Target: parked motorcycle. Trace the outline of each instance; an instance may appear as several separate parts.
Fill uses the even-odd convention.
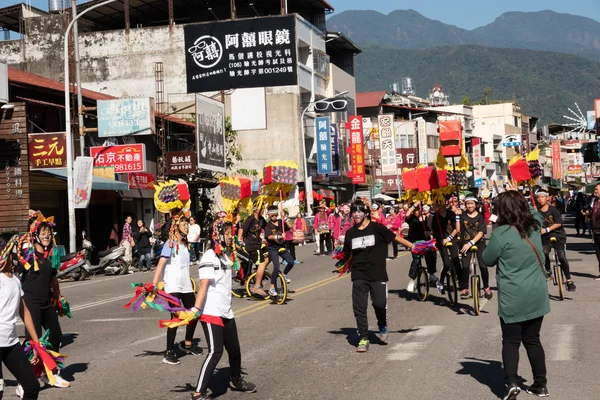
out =
[[[95,273],[103,271],[107,274],[114,274],[123,275],[128,273],[129,265],[124,261],[125,248],[121,246],[115,246],[104,251],[98,252],[99,264],[94,266],[89,265],[89,257],[87,258],[89,267],[89,272]],[[94,247],[91,242],[85,239],[85,232],[84,234],[83,247],[87,254],[92,251]]]
[[[85,248],[77,252],[68,254],[60,258],[61,265],[57,273],[57,278],[62,279],[71,278],[76,281],[80,281],[84,280],[90,271],[90,266],[87,257],[87,251]]]

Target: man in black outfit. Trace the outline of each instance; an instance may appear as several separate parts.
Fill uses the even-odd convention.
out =
[[[378,339],[385,344],[388,338],[387,317],[387,284],[388,278],[386,268],[386,258],[388,245],[394,241],[412,249],[413,245],[405,239],[398,237],[382,224],[371,222],[368,217],[370,213],[369,206],[359,200],[352,203],[351,214],[355,225],[346,232],[343,253],[347,256],[346,261],[351,256],[352,299],[354,312],[360,337],[356,352],[367,352],[369,347],[367,310],[369,294],[370,294],[379,329]]]
[[[433,215],[431,224],[432,234],[436,241],[442,261],[443,267],[440,277],[436,283],[436,287],[439,293],[443,295],[443,281],[449,268],[453,266],[457,277],[460,279],[462,272],[459,255],[458,243],[455,238],[459,231],[459,224],[460,218],[451,210],[447,209],[445,200],[435,205],[435,211]],[[453,243],[450,248],[445,247],[448,243]]]
[[[243,245],[243,249],[242,253],[247,255],[252,265],[257,265],[257,273],[255,282],[260,286],[253,286],[250,291],[261,296],[267,296],[266,292],[260,287],[265,269],[269,261],[268,257],[269,255],[268,250],[264,244],[261,235],[267,224],[267,222],[261,214],[262,208],[255,206],[253,210],[253,214],[248,217],[244,222],[241,229],[238,232],[238,238]],[[248,273],[252,272],[250,267]]]

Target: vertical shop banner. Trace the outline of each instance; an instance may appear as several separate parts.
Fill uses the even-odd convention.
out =
[[[313,194],[312,177],[309,176],[307,181],[305,184],[305,195],[307,207],[307,211],[309,208],[310,210],[314,200],[313,198]]]
[[[476,137],[472,137],[473,159],[473,166],[474,170],[473,173],[474,183],[474,187],[478,188],[482,186],[481,159],[481,139]]]
[[[330,124],[331,138],[331,149],[332,169],[332,173],[328,176],[336,177],[340,177],[340,160],[339,137],[339,133],[338,126],[335,122]]]
[[[225,131],[224,104],[208,97],[196,94],[196,113],[197,157],[198,167],[204,169],[215,172],[226,173],[226,150]]]
[[[74,164],[74,209],[84,209],[88,207],[92,192],[92,184],[94,164],[94,157],[76,157]]]
[[[329,117],[317,117],[315,121],[315,135],[317,143],[317,166],[318,174],[328,174],[332,173],[331,147],[331,143],[330,122]]]
[[[397,166],[394,129],[394,115],[392,114],[378,115],[380,153],[380,162],[382,174],[384,176],[397,174]]]
[[[426,121],[423,119],[417,119],[417,135],[418,141],[419,163],[424,165],[428,165],[427,143]]]
[[[364,156],[363,129],[362,116],[350,116],[347,126],[350,131],[350,147],[351,159],[352,179],[352,183],[357,184],[362,184],[366,183]]]
[[[97,100],[98,137],[113,137],[133,135],[149,135],[155,133],[155,104],[153,98],[122,98],[124,99],[104,100]]]
[[[30,169],[32,170],[54,168],[66,168],[66,133],[62,132],[58,133],[28,134],[28,154]]]
[[[184,25],[184,35],[187,89],[188,93],[203,92],[241,88],[281,86],[297,84],[296,25],[296,17],[292,15],[277,17],[252,18],[229,21]]]
[[[552,161],[553,175],[553,179],[558,180],[562,180],[562,168],[561,157],[560,140],[552,140]]]

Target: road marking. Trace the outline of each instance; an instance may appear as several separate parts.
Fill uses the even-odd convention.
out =
[[[86,282],[76,282],[78,283],[73,282],[69,285],[60,283],[60,286],[61,290],[66,289],[79,287],[92,284],[101,283],[116,279],[128,277],[130,275],[124,275],[120,276],[110,277],[105,279],[93,280]]]
[[[156,321],[156,317],[138,317],[134,318],[114,318],[96,319],[92,319],[81,321],[84,322],[124,322],[137,321],[148,320],[152,320]]]
[[[124,300],[132,297],[131,293],[124,295],[108,299],[98,301],[71,307],[71,311],[77,311],[89,308],[107,304],[118,301]]]
[[[555,325],[552,330],[554,339],[550,343],[555,344],[553,354],[551,358],[552,361],[568,361],[574,359],[574,349],[573,345],[574,341],[575,325]]]
[[[397,344],[390,349],[390,354],[386,355],[388,360],[399,361],[405,361],[415,357],[425,348],[431,344],[435,339],[438,336],[444,331],[445,326],[422,326],[420,327],[414,327],[415,330],[406,334],[402,343]]]

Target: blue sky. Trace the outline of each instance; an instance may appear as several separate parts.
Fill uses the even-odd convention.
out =
[[[493,0],[439,0],[417,1],[391,0],[328,0],[332,6],[336,9],[336,13],[347,10],[366,9],[372,9],[386,14],[394,10],[412,8],[428,18],[439,20],[445,23],[455,25],[467,29],[471,29],[488,24],[501,14],[508,11],[536,11],[548,9],[558,12],[584,16],[600,21],[600,0],[505,0],[501,1]],[[32,5],[45,10],[47,10],[48,0],[31,0]],[[0,0],[0,6],[2,7],[17,3],[20,0]]]
[[[345,10],[372,9],[386,14],[397,9],[413,9],[426,17],[467,29],[471,29],[491,23],[497,17],[506,11],[530,11],[551,10],[562,13],[567,13],[591,18],[600,21],[600,0],[505,0],[501,1],[493,0],[437,0],[419,1],[385,0],[328,0],[338,13]]]

